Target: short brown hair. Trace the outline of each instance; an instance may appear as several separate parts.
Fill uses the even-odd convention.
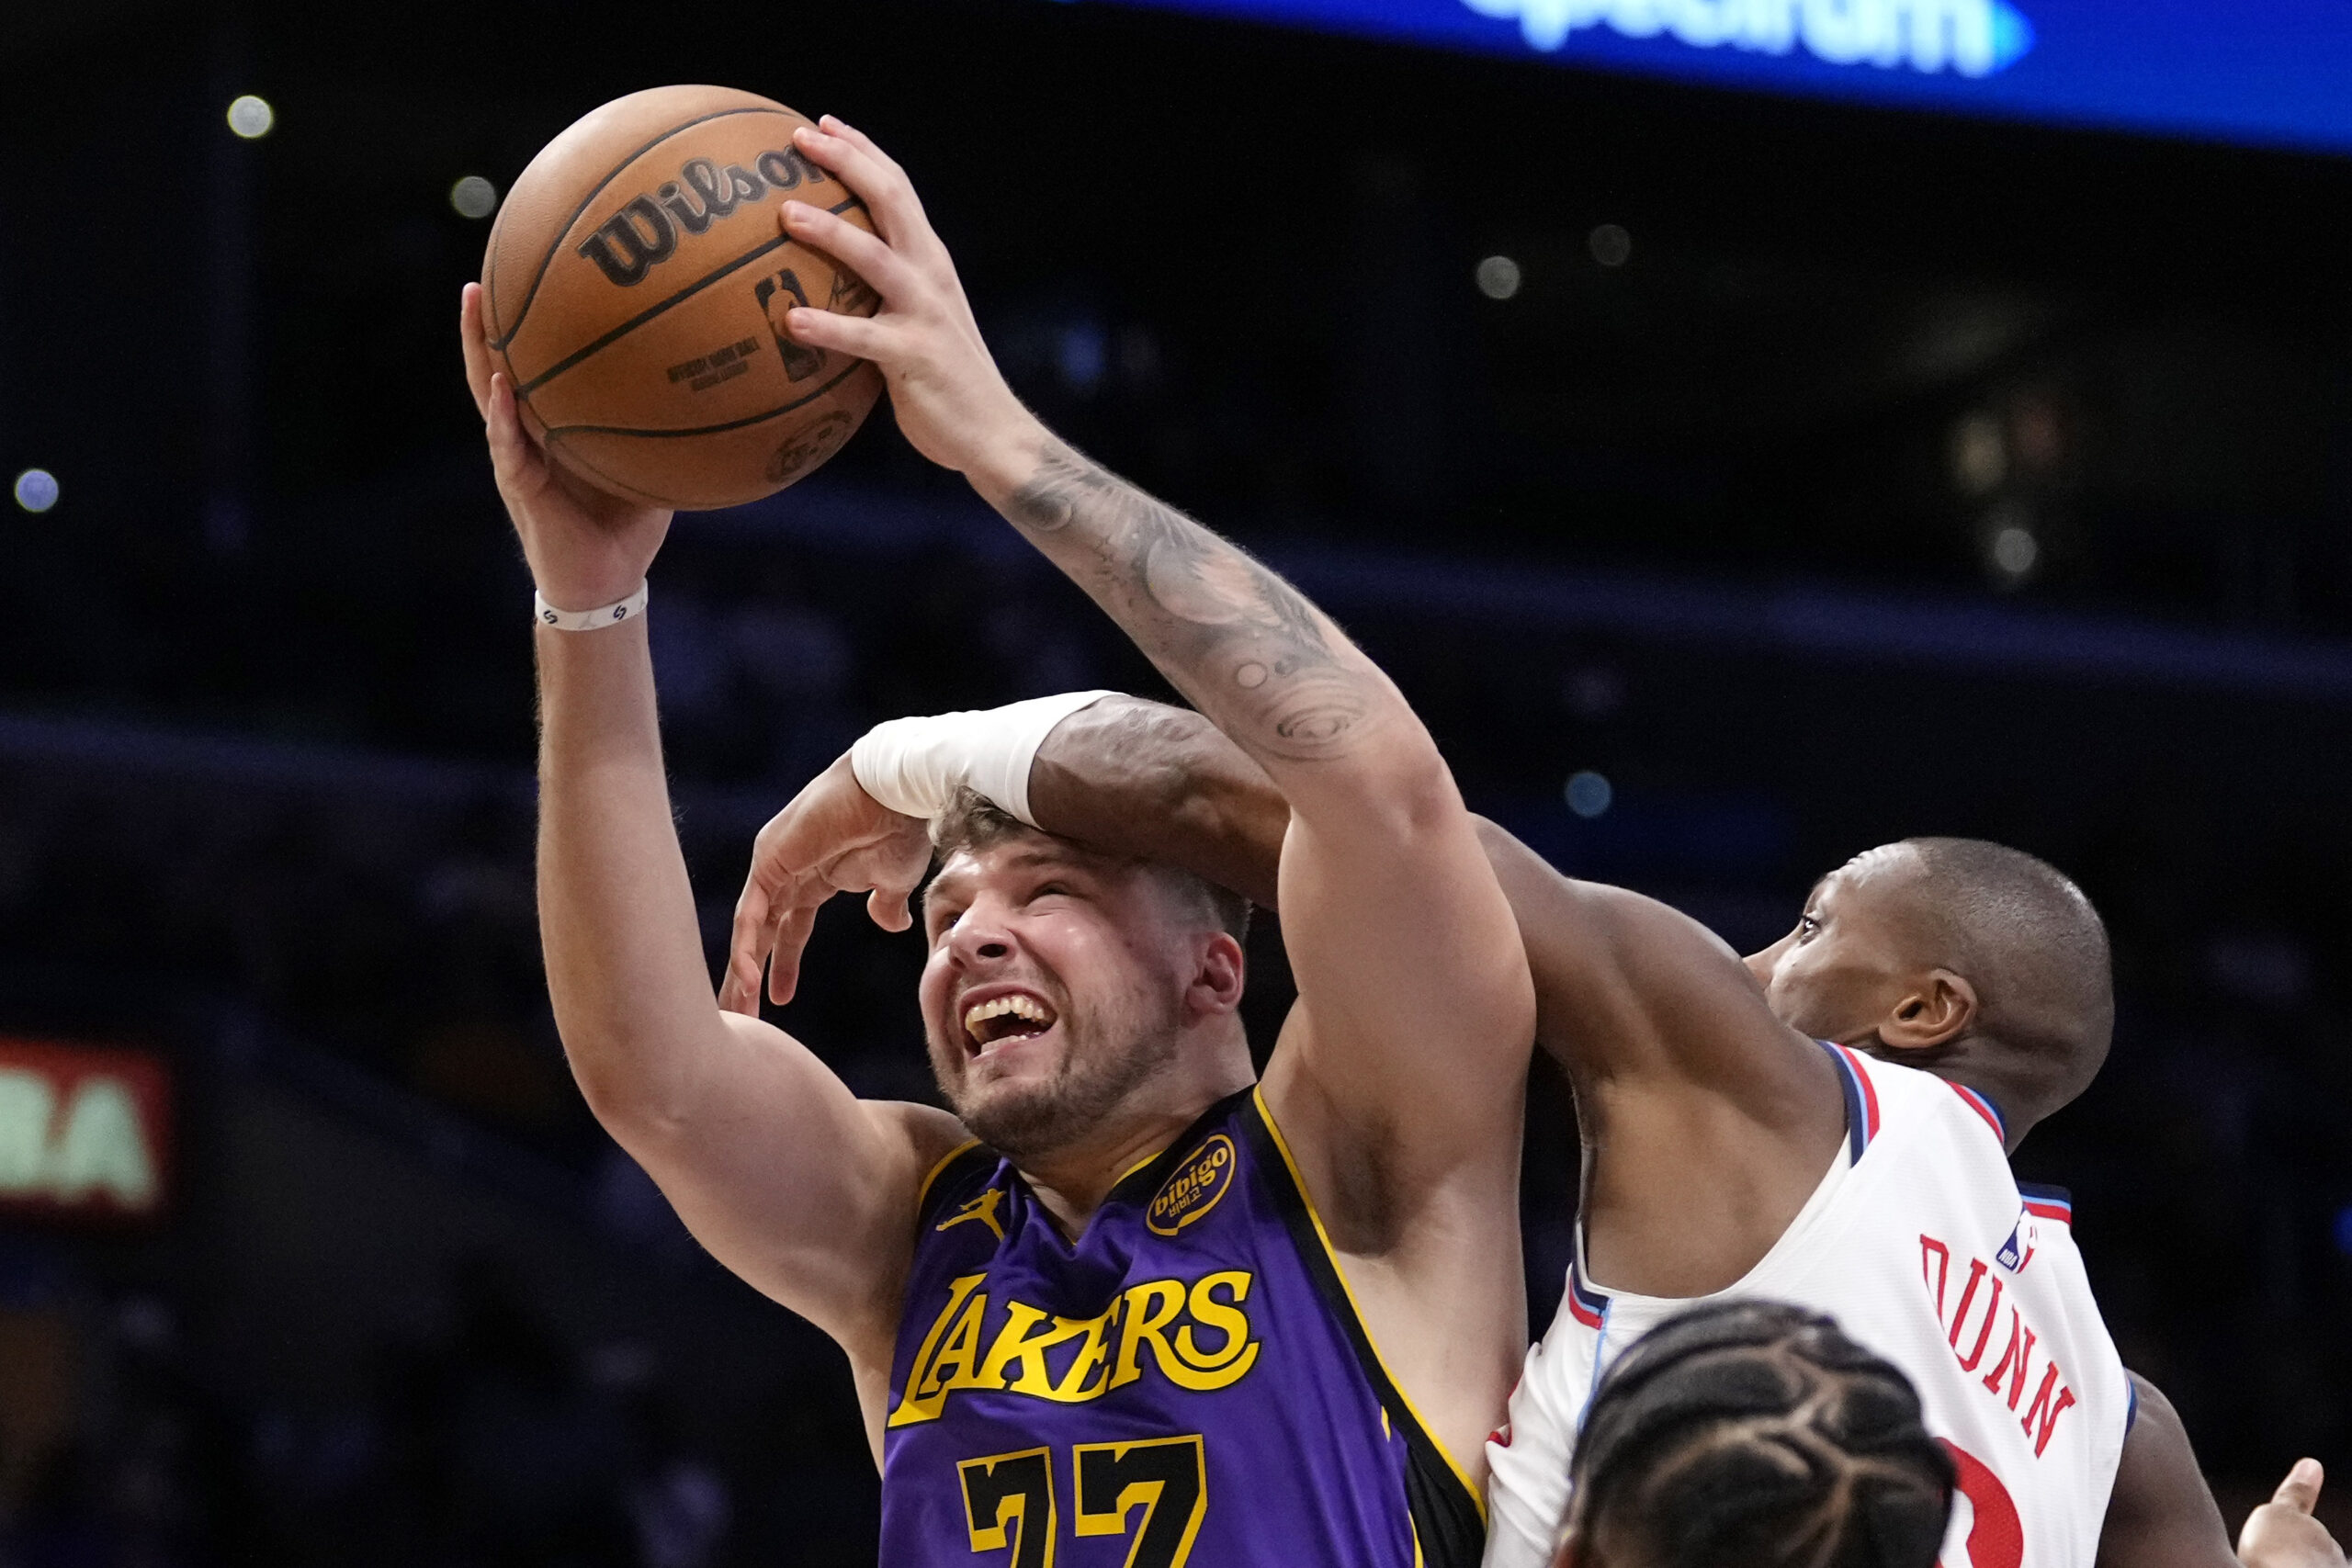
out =
[[[979,852],[1016,836],[1057,837],[1027,824],[973,788],[961,787],[946,810],[931,823],[930,835],[936,857],[942,862],[957,852]],[[1238,942],[1246,942],[1250,919],[1250,904],[1247,897],[1166,863],[1136,861],[1153,874],[1205,923],[1226,931]]]

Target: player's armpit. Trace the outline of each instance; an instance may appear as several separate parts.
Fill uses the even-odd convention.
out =
[[[2097,1560],[2098,1568],[2238,1568],[2222,1517],[2206,1483],[2178,1416],[2163,1393],[2138,1373],[2128,1373],[2137,1396],[2137,1414],[2126,1440],[2102,1529]]]

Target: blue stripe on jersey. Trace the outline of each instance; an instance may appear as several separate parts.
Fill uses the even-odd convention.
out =
[[[1869,1144],[1871,1132],[1860,1083],[1855,1067],[1841,1050],[1827,1042],[1818,1042],[1837,1066],[1845,1103],[1850,1160],[1858,1163]]]

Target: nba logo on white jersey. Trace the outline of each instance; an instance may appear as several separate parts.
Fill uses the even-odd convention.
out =
[[[2021,1273],[2033,1256],[2038,1241],[2038,1234],[2030,1213],[2021,1208],[2018,1218],[2007,1239],[1996,1254],[1996,1262],[2013,1275]]]

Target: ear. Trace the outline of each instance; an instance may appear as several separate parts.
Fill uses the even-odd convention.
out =
[[[1947,1043],[1963,1033],[1973,1023],[1979,1010],[1979,998],[1971,981],[1950,970],[1937,967],[1911,985],[1880,1022],[1875,1032],[1882,1045],[1893,1050],[1924,1050]]]
[[[1193,977],[1184,998],[1188,1006],[1200,1016],[1229,1014],[1238,1007],[1246,978],[1246,960],[1240,944],[1228,933],[1220,930],[1210,932],[1201,941]]]

